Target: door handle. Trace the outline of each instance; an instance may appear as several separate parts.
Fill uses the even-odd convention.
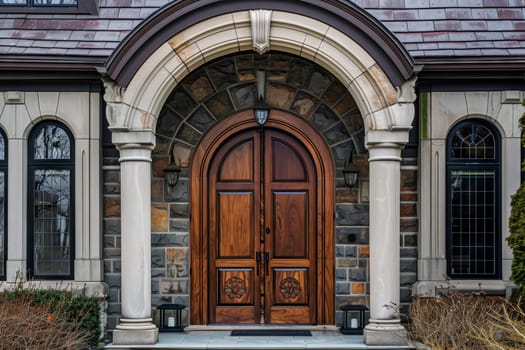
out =
[[[261,254],[260,252],[256,252],[256,274],[258,277],[259,273],[261,260]]]
[[[267,252],[265,252],[265,273],[268,277],[269,273],[269,253]]]

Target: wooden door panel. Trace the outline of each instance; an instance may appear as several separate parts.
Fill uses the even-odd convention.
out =
[[[294,181],[306,181],[306,172],[302,160],[290,146],[281,139],[273,139],[271,152],[276,156],[272,158],[272,182],[276,182],[283,181],[287,182]]]
[[[267,322],[274,324],[312,324],[311,320],[312,318],[312,311],[310,307],[306,306],[291,307],[289,306],[274,306]]]
[[[308,195],[305,191],[299,192],[286,192],[274,191],[273,196],[273,241],[272,252],[274,258],[308,258],[307,254],[308,234]]]
[[[309,272],[307,268],[272,268],[273,276],[273,289],[272,294],[274,299],[272,303],[275,306],[279,305],[302,306],[307,306],[309,302],[309,285],[308,278]]]
[[[220,170],[218,176],[218,181],[244,181],[253,182],[254,178],[254,142],[251,140],[242,140],[244,141],[234,146],[223,159],[221,163]]]
[[[254,296],[253,289],[254,291],[256,281],[254,279],[253,269],[238,269],[218,268],[219,284],[219,305],[223,306],[230,305],[254,305]]]
[[[218,259],[251,259],[255,256],[254,247],[254,225],[253,220],[255,213],[253,212],[254,208],[254,203],[253,192],[218,192],[218,199],[217,217],[219,222],[218,235]]]
[[[216,306],[214,323],[237,324],[243,323],[250,324],[256,323],[258,315],[258,309],[252,307],[244,306],[222,306],[218,305],[220,306]]]

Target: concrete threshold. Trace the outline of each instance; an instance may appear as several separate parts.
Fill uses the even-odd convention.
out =
[[[327,350],[401,350],[416,349],[414,345],[400,346],[365,346],[362,336],[351,335],[342,335],[336,327],[330,326],[305,326],[301,329],[308,329],[312,331],[312,336],[231,336],[231,330],[242,328],[237,326],[207,326],[203,329],[194,329],[201,326],[192,326],[183,333],[160,333],[158,343],[153,345],[107,345],[105,349],[125,350],[132,349],[155,349],[176,350],[211,349],[224,350],[228,349],[237,350],[281,350],[294,349]],[[271,326],[280,329],[300,329],[301,326],[281,326]],[[246,326],[247,329],[254,329],[254,325],[250,327]],[[317,329],[320,327],[327,327],[330,329]],[[231,327],[226,329],[221,327]]]

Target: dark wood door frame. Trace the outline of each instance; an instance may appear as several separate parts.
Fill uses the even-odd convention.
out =
[[[293,136],[302,143],[312,157],[317,173],[317,215],[316,240],[318,261],[317,266],[317,324],[335,324],[335,286],[334,275],[335,267],[334,214],[335,200],[334,196],[335,190],[334,164],[330,150],[323,138],[307,121],[284,111],[272,110],[265,126],[280,130]],[[245,129],[259,127],[251,110],[247,110],[234,115],[212,127],[204,137],[194,151],[191,168],[190,197],[191,220],[190,229],[190,323],[195,325],[202,324],[208,324],[208,248],[208,199],[206,194],[208,181],[207,175],[213,156],[219,147],[231,136]]]

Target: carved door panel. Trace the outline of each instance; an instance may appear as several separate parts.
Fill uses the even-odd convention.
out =
[[[316,319],[315,224],[316,217],[315,178],[314,165],[305,148],[296,140],[285,133],[273,129],[257,130],[252,129],[235,135],[223,144],[215,155],[208,174],[209,186],[209,250],[209,323],[259,323],[314,324]]]

